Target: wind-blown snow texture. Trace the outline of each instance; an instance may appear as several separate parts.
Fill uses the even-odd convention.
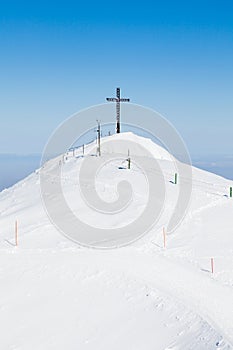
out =
[[[210,349],[233,349],[233,198],[228,197],[230,181],[215,175],[193,168],[193,191],[190,205],[185,219],[176,231],[167,237],[167,248],[163,249],[162,227],[167,225],[177,197],[178,189],[172,182],[175,170],[169,154],[151,141],[130,133],[111,136],[126,139],[130,139],[147,147],[159,161],[166,181],[167,198],[162,216],[151,232],[132,245],[119,249],[101,251],[81,247],[61,235],[53,226],[47,217],[40,199],[39,170],[11,188],[0,193],[0,350],[7,350],[75,350],[111,350]],[[130,171],[122,169],[127,163],[110,162],[99,175],[97,181],[97,188],[103,199],[110,201],[116,199],[115,184],[121,178],[133,177],[135,195],[130,212],[113,219],[99,220],[97,214],[91,216],[76,192],[77,174],[83,159],[80,155],[83,150],[77,150],[74,158],[70,152],[63,168],[62,180],[67,200],[84,221],[88,221],[97,226],[108,225],[122,226],[133,220],[143,209],[146,199],[145,181],[140,170],[134,164]],[[19,226],[19,247],[14,247],[14,223],[17,218]],[[210,257],[214,258],[214,275],[210,270]],[[126,158],[125,149],[116,151]],[[108,152],[115,152],[114,147]]]

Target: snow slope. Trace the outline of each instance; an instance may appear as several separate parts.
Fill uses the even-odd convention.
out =
[[[156,225],[149,233],[132,245],[114,250],[95,250],[82,247],[62,236],[50,222],[41,203],[39,170],[14,186],[0,193],[0,350],[93,349],[97,350],[118,349],[142,350],[179,349],[233,349],[233,236],[232,227],[233,199],[228,197],[230,181],[193,167],[193,188],[191,202],[185,219],[176,231],[167,237],[167,248],[163,248],[162,228],[167,226],[179,189],[172,182],[175,169],[169,154],[151,141],[130,133],[110,136],[144,145],[158,161],[165,177],[167,196],[163,213]],[[134,191],[134,200],[125,213],[113,218],[102,214],[101,219],[83,204],[76,191],[77,183],[77,174],[83,161],[82,150],[76,150],[75,157],[69,152],[63,166],[62,179],[66,199],[83,220],[100,227],[119,227],[132,221],[144,208],[147,196],[146,185],[142,172],[134,163],[130,171],[123,171],[127,167],[125,147],[115,149],[112,142],[111,147],[103,148],[102,158],[117,152],[122,161],[116,160],[107,164],[98,176],[97,187],[99,195],[105,200],[110,202],[116,198],[115,184],[120,179],[130,180]],[[14,246],[14,223],[17,218],[19,226],[19,247]],[[210,270],[210,257],[214,257],[214,275]]]

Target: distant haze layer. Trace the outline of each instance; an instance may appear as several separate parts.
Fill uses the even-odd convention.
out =
[[[0,192],[6,188],[10,187],[27,176],[34,171],[40,167],[41,156],[36,154],[37,155],[28,155],[0,154],[0,166],[1,170],[0,183]],[[208,171],[224,177],[228,179],[233,179],[233,156],[221,156],[219,155],[215,157],[213,156],[196,156],[192,157],[192,161],[193,165],[197,167]]]
[[[0,191],[6,188],[10,187],[27,176],[38,168],[40,167],[40,163],[41,155],[24,155],[4,154],[0,154],[0,166],[1,170],[0,181]]]

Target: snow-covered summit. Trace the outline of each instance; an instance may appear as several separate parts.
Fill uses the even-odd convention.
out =
[[[124,132],[126,133],[115,134],[109,137],[103,138],[102,143],[102,148],[104,152],[109,153],[116,153],[125,154],[127,151],[126,147],[127,143],[134,143],[134,149],[130,150],[130,154],[139,156],[144,154],[139,146],[142,146],[152,154],[154,158],[164,160],[171,160],[171,155],[163,148],[157,144],[156,144],[150,139],[145,137],[139,136],[131,132]],[[121,141],[123,142],[109,142],[110,141]]]
[[[133,161],[134,153],[140,156],[142,144],[156,158],[164,175],[166,190],[166,199],[161,217],[151,231],[140,240],[125,248],[107,251],[99,251],[81,247],[60,234],[50,221],[42,204],[40,190],[40,169],[10,188],[0,193],[0,318],[1,330],[0,349],[46,350],[59,349],[132,349],[136,350],[165,349],[233,349],[233,246],[232,223],[233,201],[229,196],[230,181],[193,167],[193,187],[191,201],[185,219],[175,232],[166,238],[166,248],[164,249],[163,227],[167,225],[179,192],[179,185],[173,183],[175,170],[174,161],[168,152],[148,139],[128,133],[103,138],[101,146],[103,159],[109,160],[109,155],[116,153],[119,157],[102,168],[96,179],[97,192],[102,199],[109,203],[117,198],[116,183],[122,180],[131,181],[134,193],[133,200],[126,212],[110,218],[103,213],[93,213],[83,202],[78,190],[78,174],[90,150],[92,156],[96,151],[96,143],[86,146],[84,157],[80,148],[50,161],[51,166],[57,166],[59,161],[63,159],[61,180],[67,202],[80,218],[96,227],[120,227],[126,225],[142,212],[148,196],[147,185],[143,172]],[[132,167],[127,171],[128,141],[136,143],[131,153]],[[15,247],[15,219],[18,223],[18,247]],[[214,258],[214,274],[211,273],[210,258]],[[114,140],[123,141],[117,145]]]

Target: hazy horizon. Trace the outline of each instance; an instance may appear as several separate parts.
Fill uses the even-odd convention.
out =
[[[0,186],[0,191],[10,187],[30,174],[40,167],[41,158],[41,154],[24,154],[0,153],[0,165],[1,169]],[[223,155],[225,156],[217,155],[216,156],[210,155],[196,155],[191,157],[192,165],[199,168],[216,174],[224,177],[230,180],[233,180],[233,155]]]

